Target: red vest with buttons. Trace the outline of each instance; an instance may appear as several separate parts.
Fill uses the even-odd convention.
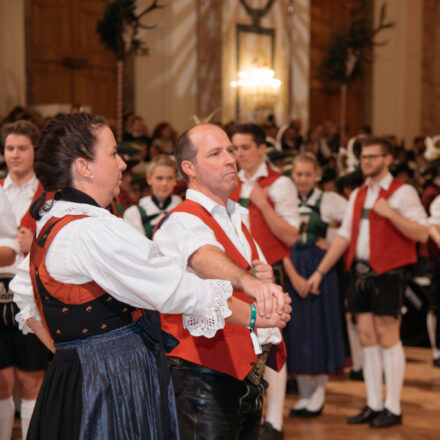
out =
[[[272,265],[280,261],[285,257],[290,255],[289,248],[274,235],[267,224],[260,210],[251,202],[249,204],[249,212],[250,230],[252,235],[260,247],[268,263]],[[264,188],[268,187],[283,175],[275,171],[267,166],[268,176],[258,178],[258,184]],[[242,185],[240,178],[238,186],[231,194],[229,198],[237,202],[239,201]],[[269,204],[274,207],[273,201],[268,197]]]
[[[377,274],[381,274],[393,269],[415,263],[417,260],[416,245],[414,241],[408,238],[398,231],[389,220],[371,210],[369,214],[370,250],[370,256],[369,265]],[[345,265],[346,270],[350,270],[355,257],[360,222],[368,189],[366,185],[362,185],[359,189],[354,204],[350,245],[346,254]],[[379,193],[378,198],[388,199],[403,183],[397,179],[393,179],[388,190],[382,188]]]
[[[179,344],[168,354],[231,376],[242,381],[247,376],[257,359],[251,339],[249,329],[239,325],[226,323],[224,328],[218,331],[214,337],[210,339],[203,337],[192,337],[188,331],[183,327],[181,314],[161,314],[161,321],[162,329],[171,334],[179,340]],[[234,262],[245,270],[249,270],[249,264],[227,236],[221,227],[210,213],[198,203],[190,200],[186,200],[169,212],[157,225],[156,229],[160,228],[161,224],[174,212],[184,212],[198,217],[214,232],[216,239],[223,247],[226,253]],[[280,369],[284,363],[286,354],[283,342],[276,347],[276,369]],[[258,252],[254,242],[247,228],[242,223],[242,229],[251,248],[252,260],[258,259]],[[248,303],[254,301],[241,291],[233,291],[234,296]]]
[[[44,226],[37,238],[33,240],[30,255],[30,273],[35,300],[44,325],[55,342],[69,341],[107,332],[128,324],[139,319],[142,315],[142,311],[117,300],[104,291],[94,280],[83,284],[70,284],[57,281],[49,273],[46,267],[45,261],[47,253],[52,242],[59,230],[72,221],[83,219],[84,215],[72,215],[60,218],[52,217]]]

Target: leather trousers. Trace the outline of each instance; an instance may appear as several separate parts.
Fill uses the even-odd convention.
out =
[[[178,358],[169,358],[176,400],[181,440],[251,440],[260,438],[263,396],[267,384],[264,380],[258,385],[254,385],[247,379],[241,381],[232,377]]]

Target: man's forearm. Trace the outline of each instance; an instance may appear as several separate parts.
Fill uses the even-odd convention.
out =
[[[248,281],[253,280],[253,277],[247,272],[235,263],[220,249],[211,245],[207,245],[200,248],[192,254],[188,261],[188,265],[196,272],[199,277],[207,279],[210,278],[216,278],[230,281],[234,290],[244,290],[244,284]]]
[[[407,219],[396,211],[394,209],[389,217],[390,222],[404,235],[408,238],[415,241],[423,243],[427,243],[429,236],[428,227],[424,226],[417,222]]]
[[[297,239],[298,235],[298,229],[291,225],[285,220],[281,217],[280,217],[269,203],[266,203],[265,205],[259,208],[264,218],[272,233],[281,241],[285,244],[290,247],[294,245]]]
[[[326,274],[342,256],[348,248],[349,244],[348,240],[343,237],[337,234],[335,238],[330,247],[324,257],[318,266],[318,270],[324,274]]]
[[[285,298],[282,289],[277,285],[270,283],[261,281],[236,264],[221,250],[215,246],[209,245],[205,245],[197,250],[188,260],[188,266],[192,268],[201,278],[216,278],[230,281],[234,290],[242,291],[248,296],[256,300],[257,309],[260,316],[266,315],[268,317],[272,316],[273,311],[281,312],[285,304]]]

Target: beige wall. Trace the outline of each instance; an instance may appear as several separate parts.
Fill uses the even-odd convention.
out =
[[[388,0],[387,16],[397,24],[393,29],[383,31],[377,39],[387,41],[386,46],[376,48],[376,59],[373,66],[373,106],[372,111],[373,119],[372,123],[374,132],[379,135],[395,134],[399,138],[403,138],[408,146],[412,144],[412,138],[420,134],[421,130],[422,76],[422,12],[423,2],[419,0]],[[375,15],[377,20],[379,9],[383,2],[382,0],[375,0]]]
[[[0,117],[9,112],[14,106],[21,105],[25,105],[26,101],[25,80],[25,45],[24,0],[0,0]]]
[[[170,121],[179,132],[192,125],[192,117],[196,110],[196,64],[197,60],[196,45],[196,36],[197,2],[193,0],[179,0],[167,2],[168,6],[156,12],[146,20],[150,24],[158,24],[155,29],[146,31],[144,37],[148,43],[150,50],[150,56],[139,56],[135,58],[135,112],[143,117],[151,131],[157,123],[164,120]],[[139,1],[140,6],[145,2]]]

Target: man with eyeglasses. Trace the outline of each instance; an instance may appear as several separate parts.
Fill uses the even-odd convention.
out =
[[[350,424],[369,423],[371,427],[379,428],[402,424],[400,394],[404,377],[405,358],[400,338],[400,313],[405,281],[405,267],[417,261],[416,242],[426,242],[428,238],[427,217],[416,191],[413,187],[393,178],[389,170],[392,160],[390,143],[381,138],[367,138],[362,141],[361,168],[367,180],[351,194],[348,207],[342,224],[334,241],[309,281],[310,292],[319,294],[319,285],[325,275],[346,251],[346,269],[352,272],[352,282],[348,298],[348,310],[356,314],[364,358],[364,379],[367,391],[367,404],[359,414],[346,420]],[[386,390],[385,405],[382,398],[382,375],[384,371]]]

